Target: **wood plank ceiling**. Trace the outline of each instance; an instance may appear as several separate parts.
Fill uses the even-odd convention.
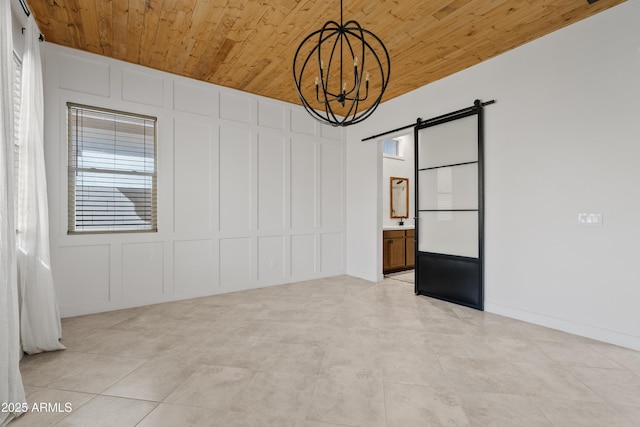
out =
[[[300,103],[293,82],[291,67],[296,48],[307,34],[319,28],[328,20],[340,20],[340,4],[339,0],[27,0],[47,41],[176,74],[296,104]],[[381,38],[389,50],[392,66],[391,79],[383,102],[469,67],[549,33],[619,4],[625,0],[600,0],[592,4],[582,0],[344,0],[344,20],[354,19]]]

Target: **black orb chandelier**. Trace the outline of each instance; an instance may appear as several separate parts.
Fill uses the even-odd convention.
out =
[[[323,123],[335,126],[346,126],[358,123],[369,117],[378,106],[389,82],[390,64],[388,52],[382,41],[373,33],[361,27],[357,21],[350,20],[343,24],[343,9],[341,0],[340,23],[333,21],[327,21],[322,28],[311,33],[302,41],[295,54],[293,62],[293,75],[296,87],[303,106],[313,117]]]

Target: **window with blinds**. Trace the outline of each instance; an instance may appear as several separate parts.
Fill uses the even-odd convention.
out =
[[[107,232],[157,231],[157,181],[156,118],[68,103],[68,171],[69,233]]]

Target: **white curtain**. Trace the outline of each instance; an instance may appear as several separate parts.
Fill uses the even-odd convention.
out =
[[[13,55],[12,28],[10,4],[8,1],[0,1],[0,403],[13,402],[19,404],[26,403],[24,389],[19,369],[20,349],[18,311],[18,287],[17,278],[14,213],[13,154],[14,149],[13,134]],[[4,426],[18,414],[0,409],[0,425]]]
[[[50,263],[48,209],[43,143],[44,111],[42,71],[39,42],[39,30],[32,14],[28,19],[25,35],[25,49],[22,65],[22,84],[19,135],[19,154],[17,237],[18,276],[21,302],[20,318],[22,347],[25,352],[30,354],[66,348],[58,341],[61,337],[61,326]]]

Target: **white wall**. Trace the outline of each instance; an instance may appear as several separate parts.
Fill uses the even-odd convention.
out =
[[[399,140],[399,151],[401,155],[397,157],[392,157],[384,156],[382,160],[382,211],[383,227],[398,227],[399,218],[391,218],[390,213],[390,178],[395,177],[408,178],[409,182],[409,195],[408,218],[404,219],[405,226],[413,226],[414,222],[414,215],[415,183],[414,178],[415,174],[414,153],[414,141],[413,132],[409,135],[402,135],[393,138]]]
[[[343,129],[323,126],[316,122],[300,107],[46,43],[45,48],[45,138],[50,210],[53,271],[62,315],[68,316],[193,297],[341,274],[345,272],[345,138]],[[158,233],[67,235],[66,110],[67,101],[158,117]]]
[[[417,117],[428,118],[471,105],[476,98],[483,100],[497,99],[497,103],[486,108],[486,239],[485,304],[486,310],[614,343],[640,350],[640,268],[640,227],[637,220],[640,209],[640,109],[640,2],[629,1],[488,61],[383,104],[370,120],[347,131],[347,226],[348,232],[347,273],[366,278],[379,278],[381,256],[379,198],[380,164],[377,144],[360,139],[414,122]],[[579,212],[602,212],[604,223],[602,227],[579,226],[577,218]]]

